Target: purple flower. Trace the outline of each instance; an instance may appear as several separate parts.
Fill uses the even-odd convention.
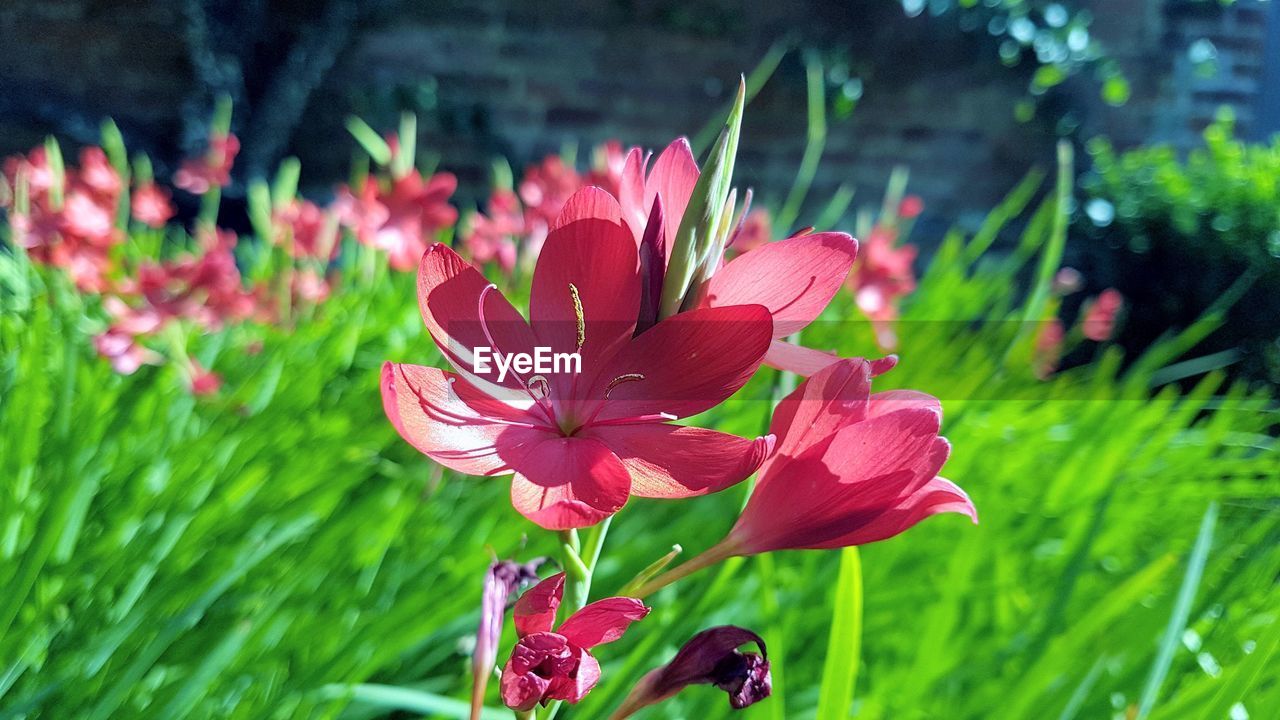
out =
[[[642,708],[666,700],[691,684],[711,684],[725,691],[733,708],[742,709],[769,696],[771,692],[771,678],[765,643],[755,632],[736,626],[719,626],[698,633],[689,640],[669,663],[648,673],[639,683],[612,718],[622,720]],[[758,645],[759,653],[741,651],[738,647],[750,643]]]
[[[483,704],[485,688],[494,669],[506,611],[511,596],[521,588],[538,580],[537,569],[545,560],[540,558],[523,564],[508,560],[493,562],[485,575],[480,618],[472,660],[473,680],[471,715],[473,720],[479,717]]]

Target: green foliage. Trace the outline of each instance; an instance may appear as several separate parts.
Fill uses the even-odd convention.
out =
[[[169,366],[117,377],[89,348],[101,311],[72,292],[60,275],[33,269],[20,254],[0,256],[0,644],[0,717],[359,718],[386,716],[394,706],[433,717],[456,717],[470,685],[467,658],[489,546],[499,556],[551,555],[556,547],[510,508],[506,481],[445,474],[402,442],[381,415],[376,376],[383,359],[439,362],[417,317],[412,277],[346,270],[332,300],[289,331],[242,327],[199,339],[193,352],[225,374],[225,393],[211,402],[191,398]],[[1280,704],[1275,577],[1280,571],[1280,477],[1272,400],[1209,374],[1187,391],[1151,387],[1163,344],[1122,372],[1117,352],[1042,382],[1033,373],[1016,281],[1051,243],[1052,215],[1040,210],[1013,253],[995,259],[981,251],[1034,192],[1034,181],[975,238],[949,235],[906,307],[898,330],[902,363],[876,386],[917,388],[942,398],[954,453],[945,473],[971,493],[983,520],[976,528],[957,516],[936,517],[901,537],[862,549],[862,647],[851,714],[859,718],[1100,717],[1137,707],[1153,677],[1160,677],[1149,718],[1217,717],[1240,701],[1254,717],[1272,717]],[[745,718],[809,718],[819,705],[841,553],[791,552],[724,563],[652,596],[653,613],[622,640],[599,650],[604,679],[579,707],[564,706],[560,718],[606,718],[643,672],[667,660],[688,636],[713,624],[736,623],[762,631],[775,664],[775,696],[740,714]],[[742,505],[745,487],[685,502],[637,500],[616,518],[594,576],[593,597],[606,596],[679,542],[692,555],[721,538]],[[766,371],[704,421],[740,435],[762,433],[781,378]],[[843,295],[803,340],[849,353],[872,353],[872,333]],[[722,692],[697,686],[638,718],[732,717]],[[1196,541],[1207,507],[1219,506],[1212,543]],[[261,338],[261,353],[240,350]]]
[[[1167,326],[1185,326],[1237,283],[1251,292],[1231,311],[1226,327],[1203,349],[1216,352],[1242,346],[1246,359],[1245,372],[1274,381],[1280,380],[1280,269],[1280,135],[1268,144],[1250,144],[1235,138],[1233,118],[1225,112],[1204,133],[1205,144],[1181,158],[1172,146],[1158,145],[1118,153],[1103,139],[1089,144],[1094,166],[1082,182],[1086,197],[1075,230],[1091,244],[1087,250],[1101,268],[1118,267],[1117,277],[1106,279],[1134,299],[1134,312],[1127,331],[1130,347],[1143,347]]]

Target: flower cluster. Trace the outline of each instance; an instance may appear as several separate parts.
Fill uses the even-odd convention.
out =
[[[807,231],[771,242],[765,216],[749,214],[730,185],[742,105],[738,106],[703,168],[698,166],[686,141],[677,139],[655,158],[636,148],[612,159],[598,184],[570,190],[577,181],[563,163],[544,164],[530,173],[538,192],[521,187],[521,200],[538,209],[547,201],[560,207],[554,216],[535,218],[547,227],[534,263],[527,317],[473,264],[442,243],[429,247],[419,263],[418,300],[425,326],[451,369],[387,362],[382,372],[382,399],[387,416],[406,441],[445,467],[470,475],[511,475],[511,501],[517,512],[561,538],[563,571],[521,596],[514,610],[518,641],[501,672],[502,700],[524,718],[542,705],[582,700],[601,674],[591,648],[614,639],[648,612],[641,599],[690,573],[729,558],[790,549],[826,549],[865,544],[893,537],[933,514],[953,512],[977,519],[973,504],[959,487],[938,475],[951,449],[940,433],[942,413],[938,399],[915,391],[871,392],[872,380],[895,366],[897,359],[842,358],[785,341],[816,319],[847,282],[858,255],[858,242],[844,233]],[[660,564],[610,598],[586,604],[593,568],[609,520],[634,497],[677,499],[718,492],[755,474],[760,475],[746,507],[723,541],[665,574]],[[695,637],[669,666],[647,675],[615,718],[660,701],[690,684],[712,684],[726,691],[737,708],[767,697],[770,673],[762,639],[742,628],[720,628]],[[777,406],[767,435],[749,438],[677,422],[725,402],[764,364],[809,378]],[[538,349],[580,359],[577,367],[535,370],[512,359],[533,357]],[[576,531],[589,527],[595,550],[580,553]],[[901,286],[901,269],[877,272]],[[737,650],[750,641],[760,646],[759,655]],[[554,620],[562,603],[568,617],[557,627]],[[918,213],[918,205],[903,204],[903,215]],[[492,356],[503,370],[475,360]],[[513,211],[505,227],[518,227]]]
[[[592,169],[585,173],[580,173],[560,155],[550,155],[526,170],[515,189],[500,184],[491,191],[485,211],[472,214],[462,238],[462,246],[472,261],[482,266],[492,263],[505,273],[513,272],[519,257],[536,258],[551,228],[569,199],[583,187],[596,186],[617,196],[628,155],[619,143],[612,141],[595,148]]]
[[[172,191],[156,182],[145,156],[130,166],[121,144],[84,147],[75,166],[64,163],[59,145],[53,141],[4,162],[0,206],[8,215],[14,241],[35,263],[63,268],[81,292],[100,296],[110,325],[93,340],[96,351],[123,375],[168,360],[175,362],[195,394],[213,394],[220,388],[221,378],[189,357],[185,350],[186,330],[212,331],[244,321],[288,322],[290,309],[323,303],[332,291],[332,262],[339,255],[343,230],[358,243],[385,252],[392,269],[412,269],[436,234],[456,223],[457,212],[448,202],[457,183],[450,174],[422,175],[392,134],[387,141],[392,153],[384,167],[339,190],[328,208],[296,196],[295,190],[269,191],[255,226],[261,236],[258,243],[242,243],[235,233],[216,226],[221,191],[230,184],[240,142],[229,130],[230,117],[224,113],[211,132],[204,152],[183,162],[173,176],[173,186],[202,200],[202,209],[190,237],[169,225],[177,213]],[[283,258],[275,258],[270,248],[282,248]],[[250,214],[255,216],[254,195],[250,193]],[[256,270],[250,283],[246,270]]]

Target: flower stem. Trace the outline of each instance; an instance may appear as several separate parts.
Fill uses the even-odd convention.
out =
[[[674,568],[643,584],[634,592],[633,596],[642,599],[655,592],[679,580],[700,570],[720,562],[736,554],[736,546],[727,538],[716,545]]]

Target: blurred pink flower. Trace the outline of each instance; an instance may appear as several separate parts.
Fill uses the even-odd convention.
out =
[[[899,204],[898,213],[899,218],[906,220],[910,220],[916,218],[923,212],[924,204],[921,198],[915,195],[906,195]]]
[[[761,246],[772,240],[772,220],[768,210],[758,209],[749,212],[744,218],[729,244],[732,249],[741,252],[746,252]]]
[[[461,239],[473,262],[479,265],[496,262],[503,271],[509,273],[515,268],[517,251],[516,240],[524,234],[524,220],[517,196],[509,190],[497,189],[490,194],[485,213],[476,213],[472,218],[470,231]]]
[[[1124,310],[1124,299],[1120,292],[1113,288],[1108,288],[1086,305],[1082,327],[1082,334],[1088,339],[1103,343],[1114,336],[1118,315]]]
[[[240,149],[240,142],[234,134],[223,134],[215,132],[209,138],[207,150],[204,155],[186,160],[174,175],[174,185],[195,195],[203,195],[215,187],[224,187],[230,183],[230,174],[236,157]]]
[[[342,223],[351,230],[359,242],[387,251],[391,268],[402,271],[413,270],[437,232],[457,222],[457,210],[448,202],[457,186],[456,178],[450,173],[438,173],[425,179],[416,169],[391,182],[390,190],[381,191],[374,178],[367,178],[358,193],[345,187],[340,190],[334,206]]]
[[[209,396],[217,394],[222,385],[222,379],[219,374],[201,367],[198,363],[192,361],[191,366],[190,388],[192,393],[197,396]]]
[[[134,219],[152,228],[161,229],[176,214],[168,191],[151,182],[138,185],[133,191],[131,197],[131,212]]]
[[[1043,379],[1048,377],[1057,369],[1061,359],[1065,337],[1065,331],[1061,321],[1055,318],[1042,324],[1036,337],[1033,358],[1033,369],[1037,376]]]
[[[1054,293],[1058,295],[1068,295],[1078,291],[1083,285],[1083,276],[1079,271],[1071,267],[1062,267],[1055,274],[1052,281],[1051,288]]]
[[[338,251],[338,244],[336,240],[336,225],[331,225],[329,212],[309,200],[296,199],[275,211],[273,226],[277,235],[273,240],[278,244],[284,244],[287,239],[292,256],[296,258],[310,258],[327,261],[335,257]]]
[[[848,282],[860,310],[871,320],[880,346],[891,350],[897,346],[897,338],[892,325],[898,317],[900,299],[914,291],[916,283],[913,268],[917,250],[910,244],[897,246],[897,230],[877,225],[862,243],[860,252]]]
[[[105,332],[95,336],[93,341],[96,350],[100,356],[110,361],[113,371],[123,375],[134,374],[143,364],[158,364],[162,359],[160,355],[138,343],[135,335],[124,329],[113,326]]]

